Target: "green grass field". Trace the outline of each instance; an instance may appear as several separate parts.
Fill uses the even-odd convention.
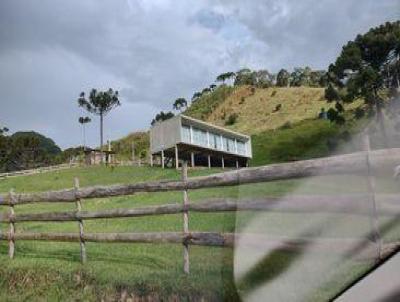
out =
[[[37,300],[56,301],[60,300],[75,301],[114,301],[130,295],[173,297],[177,295],[183,300],[194,300],[202,298],[213,301],[234,301],[239,299],[233,280],[233,250],[228,248],[206,247],[190,247],[191,274],[187,276],[182,273],[182,246],[175,245],[87,243],[88,264],[81,265],[79,259],[79,243],[33,242],[16,241],[16,258],[10,262],[7,255],[7,242],[0,242],[0,301],[17,301]],[[179,179],[180,173],[173,169],[126,167],[92,167],[74,169],[29,176],[11,178],[0,181],[0,192],[8,192],[12,187],[17,192],[34,192],[72,187],[74,177],[79,177],[81,186],[134,182],[165,179]],[[198,202],[207,197],[233,197],[273,195],[280,196],[290,192],[335,194],[339,185],[356,191],[360,186],[349,185],[347,181],[327,178],[308,185],[300,181],[292,180],[269,183],[193,191],[189,192],[190,202]],[[150,217],[94,220],[85,222],[85,232],[149,232],[182,230],[182,215],[165,215]],[[146,193],[136,195],[83,201],[83,211],[117,208],[131,208],[140,206],[182,202],[182,192]],[[245,226],[256,213],[204,213],[190,214],[190,230],[232,232]],[[267,213],[265,217],[267,233],[273,235],[284,235],[316,217],[303,214]],[[311,300],[319,301],[326,299],[352,278],[364,270],[369,263],[357,263],[347,265],[341,278],[326,285],[328,289],[316,291]],[[16,232],[78,232],[78,226],[76,222],[42,223],[16,223]],[[240,293],[251,287],[251,281],[264,279],[273,271],[290,264],[295,254],[281,253],[262,270],[238,286]],[[354,219],[339,217],[339,227],[330,233],[316,232],[335,237],[348,236],[350,228],[355,235],[369,226],[364,217],[354,230]],[[75,210],[74,204],[36,204],[16,206],[15,213]],[[189,170],[189,177],[218,172],[220,170]],[[396,190],[396,183],[390,183],[385,189]],[[8,225],[1,224],[1,231],[6,233]],[[1,207],[0,211],[7,211],[7,207]]]

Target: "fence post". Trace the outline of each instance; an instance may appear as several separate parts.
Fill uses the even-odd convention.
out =
[[[15,240],[14,236],[15,232],[15,224],[12,220],[11,222],[11,217],[13,217],[15,213],[14,210],[15,197],[13,188],[9,192],[9,203],[10,209],[9,216],[10,220],[9,229],[9,255],[10,259],[13,259],[14,258],[15,250]]]
[[[185,189],[183,191],[183,231],[186,236],[189,232],[189,224],[188,205],[189,202],[188,197],[188,191],[185,185]],[[183,256],[184,263],[183,264],[184,268],[184,272],[185,274],[189,274],[189,263],[190,265],[189,258],[189,246],[185,239],[184,245]],[[182,166],[182,180],[186,185],[188,178],[187,165],[187,161],[183,161]]]
[[[86,255],[86,250],[84,238],[84,231],[83,222],[80,218],[78,221],[79,225],[80,243],[80,252],[81,262],[84,263],[85,263],[87,258]],[[76,204],[77,212],[78,214],[81,210],[81,200],[77,193],[76,195]],[[79,180],[76,176],[76,178],[74,178],[74,187],[76,191],[77,192],[78,192],[79,188]]]
[[[365,132],[362,136],[362,149],[366,152],[367,172],[367,187],[371,209],[369,217],[370,219],[372,239],[377,245],[377,255],[378,261],[381,257],[382,245],[382,241],[379,229],[379,225],[378,218],[376,200],[376,186],[375,179],[373,175],[371,170],[370,153],[371,149],[370,144],[370,136]]]

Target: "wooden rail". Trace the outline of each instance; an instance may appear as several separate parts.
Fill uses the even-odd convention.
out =
[[[0,235],[0,240],[8,240],[10,258],[14,257],[15,240],[34,240],[80,242],[81,262],[86,262],[86,253],[85,242],[173,243],[183,245],[183,267],[185,273],[189,273],[189,245],[231,247],[238,238],[238,234],[205,232],[192,232],[189,228],[189,212],[272,211],[304,213],[329,212],[371,216],[373,233],[378,237],[375,221],[377,215],[400,215],[399,194],[376,195],[372,175],[377,170],[384,167],[392,168],[400,163],[400,149],[379,150],[360,152],[330,157],[238,170],[201,177],[187,178],[187,164],[183,163],[181,180],[148,182],[123,185],[100,186],[81,188],[76,178],[73,189],[37,193],[19,194],[12,191],[6,195],[0,195],[0,205],[9,207],[9,212],[0,214],[0,222],[9,224],[9,233]],[[189,190],[226,186],[233,186],[319,175],[342,174],[361,174],[369,176],[369,191],[365,194],[355,194],[334,196],[322,195],[267,197],[237,200],[233,199],[212,199],[197,203],[189,203]],[[95,233],[89,234],[84,232],[84,220],[96,219],[149,216],[167,214],[182,214],[183,223],[182,232],[142,233]],[[183,191],[183,202],[127,209],[117,209],[98,211],[82,211],[82,203],[86,199],[130,195],[142,192],[164,192],[167,191]],[[15,224],[28,221],[53,222],[77,221],[79,229],[78,233],[20,233],[15,231]],[[16,214],[14,206],[18,205],[38,202],[76,202],[76,211]],[[298,250],[300,246],[307,244],[310,239],[295,239],[267,240],[259,235],[250,235],[256,245],[261,240],[264,245],[280,246],[284,250]],[[379,238],[374,238],[366,244],[374,246],[379,243],[379,252],[372,257],[382,257],[389,251],[400,247],[400,243],[392,243],[388,245],[382,245]],[[355,243],[342,239],[325,241],[316,243],[330,251],[334,245],[344,248],[347,243]],[[375,212],[371,215],[371,208],[365,206],[370,201]],[[378,200],[381,206],[375,206]]]
[[[12,177],[21,176],[26,175],[24,176],[38,174],[47,172],[56,171],[78,166],[79,165],[75,163],[71,163],[69,164],[63,164],[51,166],[41,167],[33,169],[14,171],[10,172],[0,173],[0,179],[2,179]]]
[[[111,218],[121,218],[151,216],[173,214],[177,214],[187,212],[198,212],[202,213],[213,212],[246,211],[255,211],[260,210],[267,211],[297,213],[337,213],[359,215],[371,215],[366,203],[370,195],[364,194],[354,194],[352,195],[326,196],[310,195],[298,196],[268,197],[245,199],[214,199],[206,200],[200,203],[182,204],[177,203],[128,209],[124,208],[99,211],[74,211],[20,214],[6,213],[0,215],[0,223],[25,222],[76,221]],[[400,205],[399,196],[395,194],[387,194],[385,195],[379,195],[380,205],[377,211],[380,215],[389,215],[391,216],[400,215]]]

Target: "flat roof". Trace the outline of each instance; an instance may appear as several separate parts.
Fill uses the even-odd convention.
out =
[[[198,124],[208,128],[215,129],[221,132],[228,133],[234,136],[247,139],[250,139],[250,136],[228,129],[209,123],[181,114],[177,116],[181,117],[184,120]]]

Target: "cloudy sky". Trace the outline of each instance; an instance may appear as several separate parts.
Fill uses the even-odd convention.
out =
[[[77,106],[76,100],[80,92],[93,88],[104,89],[111,87],[120,91],[122,106],[109,114],[105,122],[105,139],[116,139],[133,131],[147,128],[153,116],[161,110],[171,110],[171,103],[178,97],[190,98],[194,92],[208,86],[222,72],[239,70],[244,67],[277,71],[282,67],[289,68],[308,65],[314,68],[325,68],[335,59],[344,43],[370,28],[386,21],[400,19],[400,0],[301,0],[254,0],[250,1],[236,0],[72,0],[0,0],[0,125],[5,125],[13,131],[34,130],[51,137],[63,148],[80,144],[82,140],[78,118],[86,113]],[[88,128],[89,144],[95,146],[98,141],[98,118],[94,117]]]

